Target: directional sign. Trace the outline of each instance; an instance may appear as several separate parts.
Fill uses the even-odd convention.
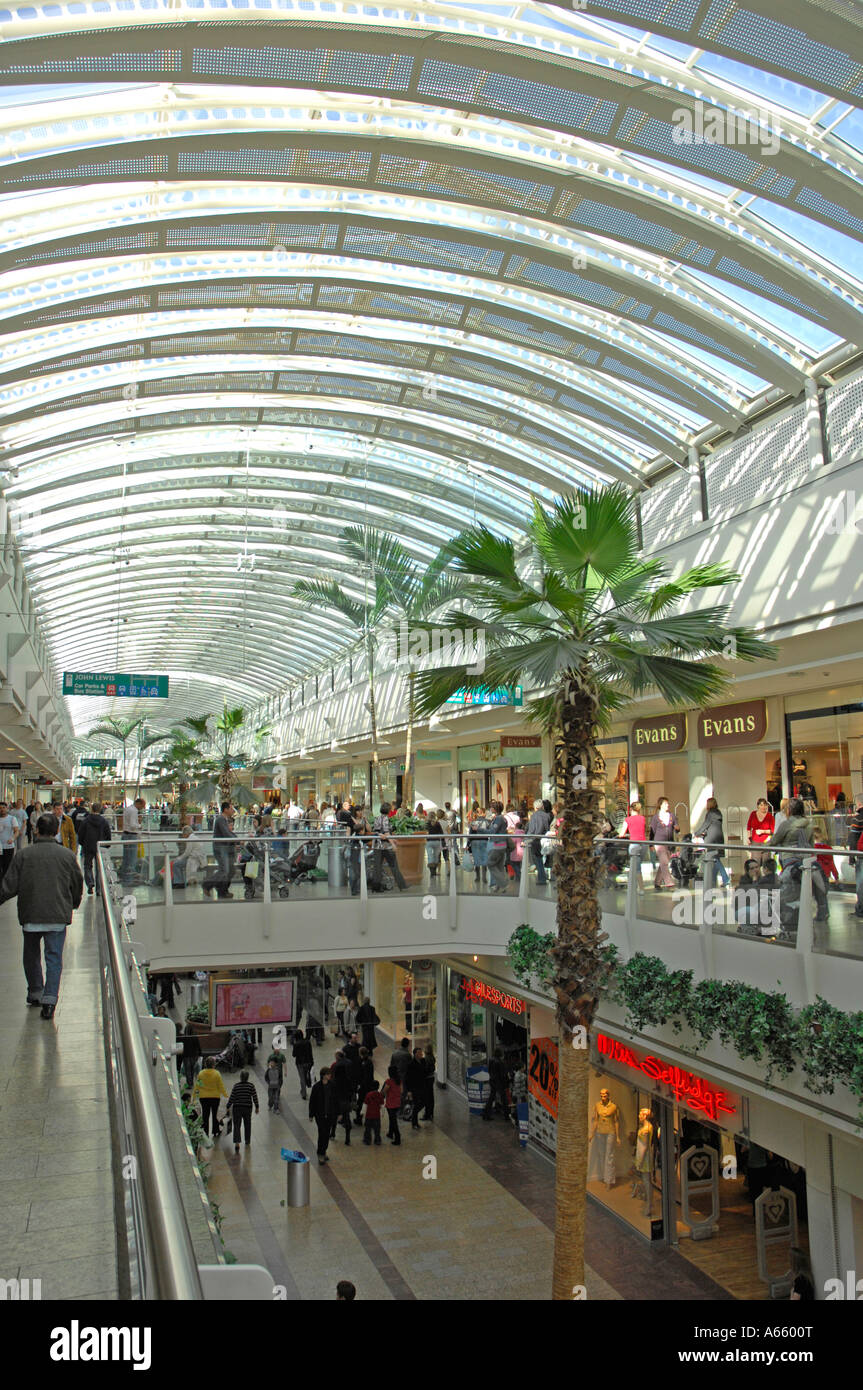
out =
[[[462,688],[457,690],[447,699],[446,704],[465,706],[509,705],[519,707],[523,705],[523,688],[519,686],[501,687],[493,690],[485,687],[472,690]]]
[[[62,692],[64,696],[82,696],[132,698],[152,698],[167,699],[169,692],[169,679],[167,675],[152,675],[88,672],[64,672]]]
[[[80,759],[80,766],[101,769],[112,769],[117,767],[117,758],[84,758]]]

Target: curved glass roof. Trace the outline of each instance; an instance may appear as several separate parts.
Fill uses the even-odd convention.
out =
[[[862,341],[863,71],[860,9],[840,0],[784,0],[780,21],[773,0],[592,0],[588,9],[556,4],[416,3],[404,7],[316,0],[79,0],[0,10],[0,429],[6,488],[43,624],[58,668],[158,670],[174,676],[171,716],[213,706],[215,674],[232,698],[252,700],[337,655],[352,637],[334,616],[307,612],[289,593],[296,578],[341,571],[336,536],[352,521],[390,528],[420,557],[476,516],[506,531],[541,496],[586,479],[623,479],[641,491],[670,467],[687,468],[691,444],[712,431],[737,431],[770,391],[792,397]],[[86,568],[88,602],[55,578]],[[79,729],[109,706],[75,702]],[[346,591],[361,597],[369,576],[343,575]]]

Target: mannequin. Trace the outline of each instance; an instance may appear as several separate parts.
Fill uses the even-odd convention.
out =
[[[644,1108],[639,1111],[639,1125],[636,1136],[634,1167],[635,1176],[632,1195],[642,1197],[644,1201],[642,1215],[651,1216],[653,1189],[652,1177],[653,1165],[653,1149],[655,1138],[655,1132],[650,1108]]]
[[[594,1108],[590,1133],[590,1158],[588,1174],[588,1180],[602,1180],[610,1191],[615,1185],[615,1150],[620,1144],[620,1113],[618,1107],[611,1099],[607,1088],[601,1088],[600,1097]]]

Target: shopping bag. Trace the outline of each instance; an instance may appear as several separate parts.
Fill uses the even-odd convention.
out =
[[[137,857],[140,861],[146,858],[146,844],[142,841],[137,842]]]
[[[470,851],[467,851],[463,854],[461,862],[463,867],[468,871],[473,871],[475,867],[475,863],[473,855]]]
[[[244,872],[245,879],[255,880],[258,876],[260,863],[257,859],[246,864]]]

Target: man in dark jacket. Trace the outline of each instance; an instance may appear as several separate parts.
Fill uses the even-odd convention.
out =
[[[547,835],[551,821],[551,817],[545,810],[542,800],[538,799],[533,802],[533,810],[527,825],[527,833],[529,837],[529,852],[531,862],[536,868],[538,886],[544,886],[547,881],[544,861],[541,849],[541,841],[543,836]]]
[[[362,1030],[362,1044],[372,1054],[378,1045],[375,1031],[376,1026],[380,1024],[380,1018],[369,1000],[365,1000],[356,1013],[356,1021]]]
[[[215,819],[213,827],[213,853],[218,867],[213,876],[204,880],[202,887],[205,897],[210,897],[212,890],[215,886],[219,898],[233,898],[229,887],[233,871],[234,846],[230,843],[238,838],[233,831],[233,807],[229,800],[222,802],[220,813]]]
[[[24,933],[23,963],[28,986],[27,1003],[34,1006],[41,1005],[41,1016],[47,1020],[53,1017],[58,997],[66,930],[83,896],[83,878],[76,856],[56,841],[59,825],[54,815],[41,815],[37,821],[35,842],[14,857],[0,887],[0,903],[17,896],[19,921]],[[45,976],[42,967],[42,943],[44,939]]]
[[[411,1125],[413,1129],[419,1129],[419,1112],[425,1102],[426,1094],[426,1072],[424,1064],[424,1056],[422,1048],[415,1048],[411,1059],[406,1069],[404,1083],[405,1089],[412,1099],[412,1108]]]
[[[110,826],[103,814],[103,805],[95,801],[91,812],[78,820],[78,837],[84,858],[84,878],[89,895],[94,894],[94,861],[99,842],[104,841],[110,842],[112,837]]]
[[[351,1064],[341,1051],[335,1053],[335,1061],[331,1069],[331,1082],[333,1094],[331,1128],[331,1138],[335,1139],[337,1124],[342,1123],[345,1129],[345,1145],[350,1146],[351,1120],[351,1108],[355,1084]]]
[[[767,847],[784,849],[779,857],[783,870],[783,879],[785,869],[797,869],[798,874],[804,858],[812,863],[811,882],[812,896],[816,904],[816,921],[825,922],[829,919],[829,909],[826,879],[814,855],[790,852],[793,847],[801,851],[805,846],[814,847],[813,821],[806,815],[803,799],[795,798],[790,801],[788,817],[766,842]]]
[[[310,1073],[313,1062],[313,1054],[311,1041],[304,1037],[302,1030],[296,1030],[293,1039],[292,1054],[297,1070],[300,1082],[301,1098],[305,1100],[307,1096],[307,1088],[310,1084]]]
[[[320,1079],[312,1088],[309,1098],[309,1118],[315,1121],[317,1128],[317,1154],[320,1165],[328,1162],[327,1152],[330,1136],[333,1111],[333,1094],[331,1081],[330,1068],[326,1067],[321,1070]]]
[[[398,1048],[392,1053],[389,1065],[397,1070],[399,1084],[404,1088],[406,1074],[411,1061],[410,1040],[407,1038],[403,1038]]]
[[[501,1108],[505,1119],[509,1121],[509,1107],[507,1097],[508,1077],[503,1058],[502,1049],[496,1049],[489,1065],[489,1077],[490,1081],[489,1094],[482,1115],[483,1120],[491,1120],[493,1106],[496,1100]]]

